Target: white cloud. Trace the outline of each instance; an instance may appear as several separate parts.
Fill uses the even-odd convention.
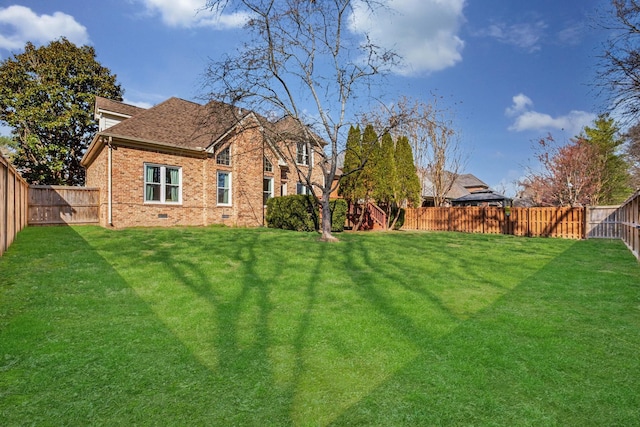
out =
[[[183,27],[187,28],[198,27],[212,27],[218,29],[240,28],[247,22],[249,15],[245,13],[235,13],[227,14],[205,8],[206,4],[206,0],[140,0],[150,14],[159,14],[163,22],[170,27]]]
[[[511,117],[515,117],[513,124],[508,129],[512,131],[542,131],[559,130],[568,132],[571,136],[575,136],[579,134],[585,126],[590,125],[596,118],[595,114],[583,111],[573,110],[567,114],[555,117],[548,114],[531,110],[533,103],[531,99],[522,93],[512,97],[513,105],[505,110],[505,114]]]
[[[506,114],[509,116],[515,116],[519,114],[524,111],[529,107],[533,105],[532,99],[521,93],[512,98],[513,102],[512,106],[506,109]]]
[[[56,12],[51,15],[38,15],[25,6],[14,5],[6,8],[0,8],[0,48],[11,50],[23,48],[28,40],[35,45],[41,45],[64,36],[70,41],[78,45],[83,45],[89,43],[89,37],[86,28],[77,22],[74,17],[61,12]]]
[[[566,46],[574,46],[579,44],[588,32],[583,23],[579,23],[570,25],[559,31],[557,35],[559,43]]]
[[[494,38],[500,42],[506,44],[511,45],[530,52],[534,52],[541,49],[540,42],[548,26],[545,22],[540,20],[535,22],[527,23],[521,23],[508,25],[505,23],[494,23],[487,28],[476,33],[476,35],[490,37]]]
[[[514,198],[517,194],[519,189],[518,182],[522,180],[524,176],[523,172],[518,170],[510,169],[507,173],[506,177],[504,177],[496,184],[490,186],[493,190],[506,196]]]
[[[466,0],[389,0],[385,7],[381,7],[372,13],[365,7],[356,2],[351,23],[351,30],[357,34],[368,34],[374,43],[384,48],[393,50],[402,57],[403,65],[394,71],[402,76],[440,70],[453,66],[462,60],[462,50],[465,44],[458,35],[459,28],[464,21],[463,10]]]

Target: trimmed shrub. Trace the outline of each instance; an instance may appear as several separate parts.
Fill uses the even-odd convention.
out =
[[[318,216],[318,211],[313,196],[305,195],[292,195],[272,198],[267,201],[267,210],[266,219],[268,227],[299,231],[313,231],[317,230]]]
[[[342,199],[335,199],[330,202],[332,217],[332,232],[343,232],[347,215],[348,207],[346,200]]]

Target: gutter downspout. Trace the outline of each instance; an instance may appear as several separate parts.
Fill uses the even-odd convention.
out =
[[[112,218],[112,138],[113,137],[109,136],[107,146],[108,144],[108,219],[108,225],[113,227]]]

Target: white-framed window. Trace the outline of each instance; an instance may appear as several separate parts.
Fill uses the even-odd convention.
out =
[[[222,150],[217,154],[216,159],[216,163],[220,165],[224,165],[229,166],[231,160],[230,147],[228,146]]]
[[[269,199],[274,197],[274,179],[271,177],[264,177],[263,180],[263,204],[266,205]]]
[[[307,167],[310,163],[310,158],[307,144],[303,142],[298,142],[296,146],[296,163],[302,165],[307,165]]]
[[[180,167],[144,163],[144,199],[145,203],[178,204],[182,202],[182,168]]]
[[[301,182],[297,182],[296,187],[296,194],[300,195],[304,195],[311,194],[311,191],[309,187]]]
[[[223,205],[228,206],[232,204],[231,193],[231,172],[223,171],[217,171],[217,205]]]
[[[264,157],[264,171],[267,172],[273,172],[273,166],[269,159],[266,157]]]

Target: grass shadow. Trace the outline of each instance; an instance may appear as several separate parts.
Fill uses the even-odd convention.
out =
[[[572,424],[572,417],[588,425],[588,418],[622,424],[637,416],[638,364],[634,351],[640,345],[637,308],[639,275],[633,257],[628,266],[619,260],[625,245],[605,247],[603,242],[577,242],[439,233],[387,233],[342,235],[342,242],[333,245],[317,242],[317,235],[270,230],[192,228],[108,230],[96,227],[27,229],[0,262],[0,379],[0,420],[11,423],[100,424],[334,425]]]
[[[620,242],[611,242],[606,256],[593,257],[593,252],[601,250],[603,242],[584,241],[569,245],[540,269],[489,305],[458,324],[447,334],[434,338],[415,328],[415,323],[405,322],[397,325],[397,332],[424,343],[419,355],[373,392],[338,417],[331,425],[373,425],[384,419],[386,425],[632,425],[640,416],[640,400],[639,396],[640,362],[634,355],[640,345],[638,302],[640,295],[640,273]],[[370,285],[366,291],[370,300],[391,320],[403,317]],[[615,271],[612,267],[618,264],[620,257],[627,258],[625,271]],[[594,276],[594,269],[607,274]]]
[[[93,238],[107,231],[96,228],[83,228],[81,236],[74,227],[29,227],[21,232],[10,250],[0,260],[0,380],[0,423],[4,425],[132,425],[205,424],[219,415],[211,409],[211,391],[217,385],[216,378],[209,371],[157,316],[148,303],[138,296],[116,269],[86,240],[88,235]]]

